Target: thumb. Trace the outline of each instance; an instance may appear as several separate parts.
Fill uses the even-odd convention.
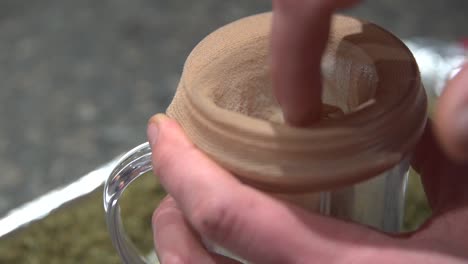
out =
[[[437,135],[442,147],[449,156],[451,158],[457,161],[468,161],[468,64],[466,64],[457,76],[448,83],[438,103],[435,118],[435,126]]]
[[[363,227],[318,215],[312,214],[293,205],[282,203],[270,196],[243,185],[228,172],[206,156],[192,144],[176,121],[165,116],[157,115],[151,119],[148,130],[148,135],[152,150],[153,168],[161,183],[176,202],[189,224],[198,234],[237,255],[254,263],[310,263],[312,259],[317,263],[349,263],[369,254],[369,247],[390,242],[384,235]],[[368,246],[355,246],[356,243]]]

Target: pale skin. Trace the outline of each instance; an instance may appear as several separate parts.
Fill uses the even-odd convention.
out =
[[[413,263],[468,263],[468,253],[468,173],[468,67],[464,69],[449,83],[439,101],[433,123],[429,124],[420,142],[416,148],[413,166],[421,174],[426,193],[433,211],[433,217],[418,231],[402,236],[389,236],[359,225],[321,216],[275,199],[241,183],[232,175],[200,152],[187,138],[177,122],[163,115],[156,115],[149,122],[148,135],[153,151],[153,166],[159,180],[169,194],[155,211],[152,222],[155,247],[162,264],[185,263],[238,263],[233,260],[208,252],[201,241],[199,234],[247,260],[254,263]],[[327,39],[331,15],[338,9],[355,4],[356,0],[274,0],[274,14],[272,45],[273,90],[281,105],[288,123],[295,126],[305,126],[313,122],[320,114],[321,82],[319,68],[320,59]],[[300,101],[306,98],[316,98],[316,102]],[[179,160],[184,160],[184,165],[180,166]],[[295,50],[286,54],[285,50]]]

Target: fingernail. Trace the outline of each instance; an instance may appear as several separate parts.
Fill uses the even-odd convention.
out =
[[[159,134],[160,125],[167,117],[163,114],[158,114],[154,116],[149,120],[148,125],[147,135],[150,145],[153,146],[157,144],[157,142]]]

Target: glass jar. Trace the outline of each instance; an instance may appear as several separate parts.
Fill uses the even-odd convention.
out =
[[[322,120],[307,128],[290,127],[283,122],[280,107],[272,94],[268,64],[271,15],[267,13],[239,20],[212,33],[193,50],[186,62],[179,86],[167,114],[178,121],[191,141],[203,152],[246,184],[303,207],[308,210],[372,226],[386,232],[397,233],[401,227],[406,180],[412,151],[423,132],[427,117],[427,100],[421,82],[418,67],[410,51],[400,40],[378,26],[353,18],[341,16],[334,16],[328,47],[323,58],[322,71],[324,80]],[[118,205],[121,194],[134,179],[151,170],[151,150],[146,143],[131,151],[123,158],[106,183],[104,198],[108,226],[114,244],[125,263],[145,263],[129,241],[122,227]],[[214,251],[219,251],[216,246],[210,245]]]

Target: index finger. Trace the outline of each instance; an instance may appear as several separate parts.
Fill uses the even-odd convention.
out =
[[[274,9],[271,46],[272,54],[272,82],[274,94],[282,108],[286,122],[295,126],[308,126],[319,119],[322,105],[321,101],[322,89],[321,66],[321,59],[328,40],[332,14],[336,9],[347,7],[359,1],[357,0],[273,0]]]

